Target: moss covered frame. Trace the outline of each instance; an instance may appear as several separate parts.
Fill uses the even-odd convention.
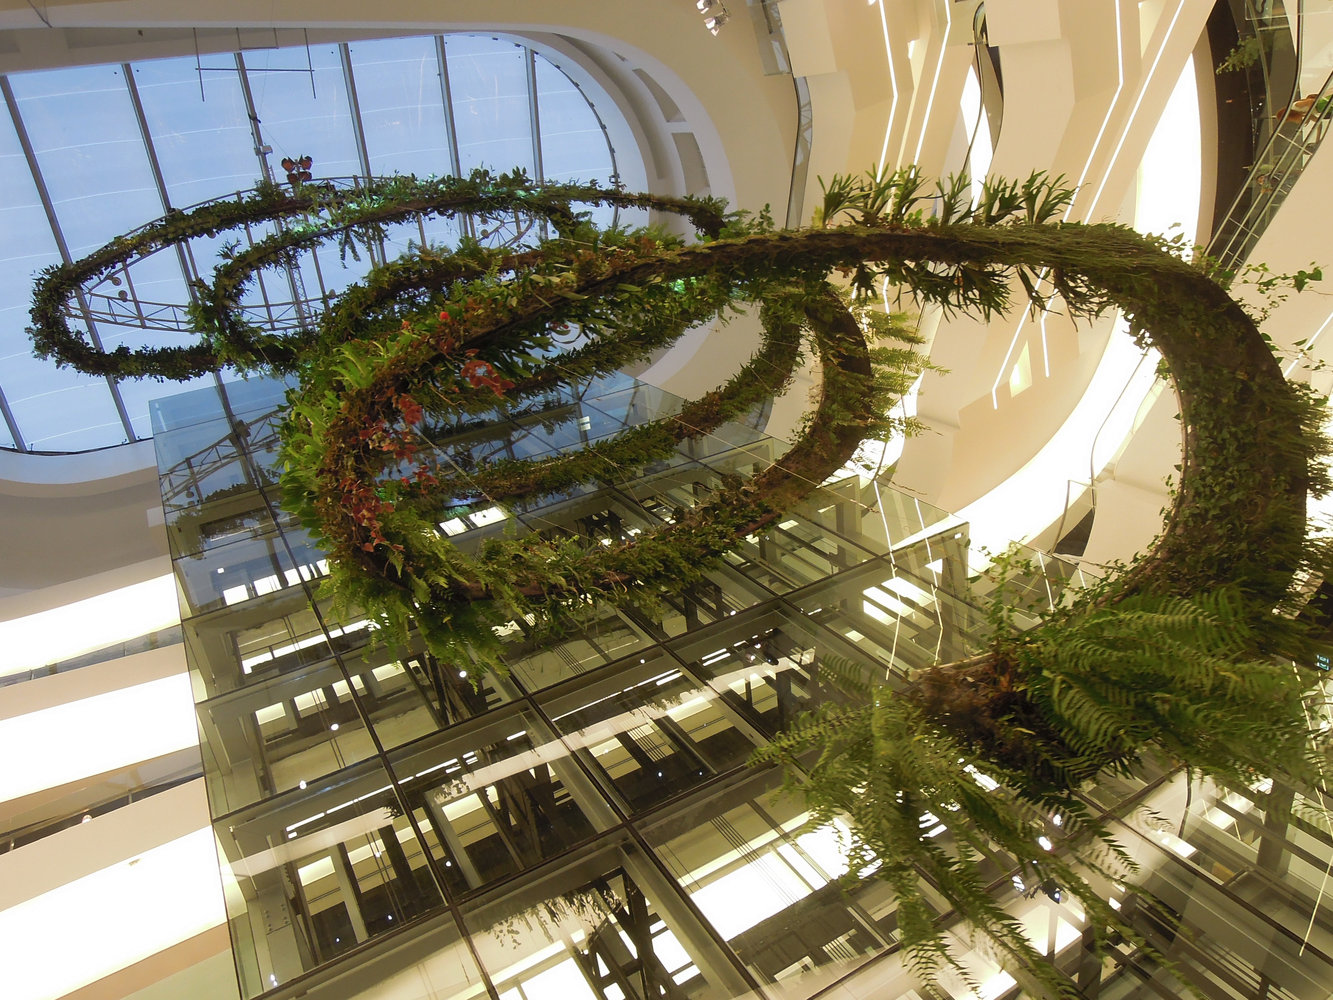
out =
[[[1021,636],[1004,629],[1004,608],[988,648],[966,661],[927,668],[904,688],[861,682],[862,704],[828,708],[773,742],[762,757],[791,764],[819,819],[850,812],[860,827],[854,849],[898,890],[902,934],[916,968],[928,976],[949,956],[918,882],[923,871],[946,897],[1053,992],[1074,995],[989,895],[969,859],[986,844],[999,845],[1036,878],[1056,880],[1083,901],[1097,942],[1118,922],[1093,883],[1129,863],[1075,794],[1080,783],[1156,752],[1224,780],[1242,780],[1274,765],[1307,781],[1319,776],[1301,709],[1308,678],[1271,660],[1271,653],[1296,654],[1307,640],[1291,610],[1293,575],[1327,562],[1305,531],[1306,495],[1326,489],[1321,401],[1285,380],[1266,338],[1227,292],[1168,243],[1113,225],[1056,224],[1070,192],[1039,174],[1021,183],[989,182],[975,202],[962,179],[936,185],[934,215],[924,215],[925,181],[913,170],[828,182],[817,229],[775,232],[763,217],[700,226],[705,241],[691,246],[646,234],[591,238],[568,209],[568,187],[536,214],[570,226],[556,241],[521,253],[489,252],[452,260],[425,252],[378,273],[329,312],[329,327],[296,350],[228,318],[247,275],[312,242],[395,217],[396,208],[435,211],[399,182],[400,206],[361,206],[239,257],[197,316],[208,340],[173,354],[97,352],[64,330],[59,312],[78,283],[191,233],[220,231],[260,212],[283,217],[316,211],[317,192],[268,190],[252,201],[165,221],[47,276],[34,307],[35,343],[47,356],[97,374],[185,378],[228,359],[299,372],[286,439],[285,501],[333,550],[335,593],[402,630],[415,620],[437,653],[473,657],[492,626],[520,614],[556,621],[593,601],[650,601],[663,583],[686,584],[742,537],[762,530],[849,459],[862,440],[893,429],[885,404],[921,364],[895,354],[879,372],[861,319],[826,281],[838,270],[863,294],[890,283],[921,304],[988,317],[1005,310],[1017,285],[1034,308],[1061,307],[1082,318],[1122,309],[1136,338],[1161,350],[1180,403],[1184,445],[1180,479],[1159,540],[1131,568]],[[562,538],[506,537],[465,558],[433,529],[434,513],[461,482],[471,482],[480,497],[549,491],[598,476],[599,453],[446,480],[416,463],[427,442],[417,430],[425,412],[475,412],[540,392],[557,378],[609,371],[732,303],[733,297],[764,300],[765,358],[781,373],[799,328],[810,330],[824,368],[819,404],[796,447],[752,482],[729,489],[653,535],[620,542],[592,554]],[[676,424],[667,422],[619,445],[618,459],[632,462],[721,419],[752,398],[735,380]],[[921,835],[919,815],[961,809],[968,817],[952,850]],[[1066,817],[1067,849],[1031,860],[1036,831],[1053,810]],[[551,359],[552,329],[582,323],[593,336],[573,355]],[[506,197],[540,204],[550,192],[519,180]],[[982,795],[974,771],[996,775],[1010,792]],[[1172,657],[1144,642],[1137,629],[1171,637]],[[1131,640],[1140,655],[1130,662],[1111,654]],[[451,204],[482,211],[475,189]]]

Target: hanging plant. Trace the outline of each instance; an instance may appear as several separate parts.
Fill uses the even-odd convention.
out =
[[[619,603],[656,602],[663,582],[686,586],[745,536],[766,526],[845,462],[868,433],[889,431],[890,390],[903,391],[921,367],[914,355],[898,358],[896,377],[877,376],[860,326],[831,288],[778,278],[744,280],[728,268],[728,280],[745,298],[764,299],[765,343],[748,371],[678,414],[574,457],[504,465],[472,475],[419,466],[415,482],[384,490],[385,470],[417,459],[425,443],[412,424],[424,398],[434,406],[467,405],[470,368],[481,354],[513,389],[551,366],[528,353],[544,344],[547,328],[615,312],[635,335],[661,327],[676,335],[699,317],[695,299],[714,309],[710,283],[648,279],[643,285],[614,279],[644,260],[660,261],[660,250],[647,248],[613,257],[591,255],[557,282],[519,280],[468,286],[460,310],[445,309],[433,330],[408,329],[390,341],[350,344],[309,375],[308,388],[294,399],[287,441],[286,501],[336,554],[334,588],[376,614],[395,635],[415,621],[439,654],[454,660],[465,654],[498,668],[492,628],[517,619],[552,622],[596,599]],[[603,462],[645,461],[669,452],[677,442],[706,433],[782,385],[794,364],[799,327],[809,326],[828,374],[807,433],[783,459],[748,485],[729,491],[673,524],[587,552],[570,539],[532,535],[489,540],[476,555],[466,555],[435,533],[432,522],[463,488],[490,502],[522,485],[525,497],[554,493],[597,475]],[[781,374],[777,385],[756,379],[761,365]],[[633,346],[636,338],[607,331],[600,337]]]
[[[864,335],[822,279],[839,269],[868,294],[886,280],[923,302],[989,317],[1006,308],[1014,284],[1041,308],[1057,300],[1078,317],[1121,308],[1138,338],[1161,349],[1179,393],[1186,431],[1181,485],[1161,540],[1134,568],[1022,637],[997,626],[991,647],[973,660],[931,668],[904,689],[865,685],[859,707],[825,709],[760,754],[796,766],[803,751],[819,748],[818,761],[794,784],[808,793],[817,819],[844,812],[856,820],[852,853],[895,885],[905,943],[916,970],[930,976],[950,958],[920,885],[921,874],[1013,958],[1056,993],[1076,992],[1029,944],[1020,926],[993,902],[973,858],[987,845],[1000,845],[1037,885],[1053,881],[1084,904],[1096,942],[1125,929],[1089,879],[1118,874],[1129,861],[1075,794],[1080,784],[1108,770],[1132,769],[1147,752],[1160,752],[1224,780],[1240,780],[1274,764],[1308,777],[1314,766],[1299,697],[1308,679],[1262,658],[1266,649],[1298,650],[1305,639],[1290,616],[1272,614],[1286,600],[1293,572],[1324,559],[1303,532],[1305,495],[1323,487],[1318,403],[1286,382],[1261,333],[1221,288],[1162,243],[1117,226],[1050,225],[1069,195],[1043,178],[989,186],[974,206],[957,183],[936,188],[943,212],[925,219],[921,178],[908,173],[828,184],[823,229],[792,232],[747,231],[691,247],[667,247],[574,264],[540,293],[521,277],[467,290],[475,299],[464,328],[447,341],[408,336],[332,362],[294,406],[288,502],[301,508],[343,557],[335,586],[400,630],[413,618],[444,656],[469,655],[498,666],[486,643],[491,628],[516,620],[555,622],[594,601],[650,601],[662,580],[686,586],[718,555],[769,525],[869,437],[890,396],[877,392]],[[775,281],[791,289],[777,308],[810,329],[826,373],[819,405],[802,440],[768,472],[715,496],[657,532],[590,551],[568,539],[529,535],[492,540],[465,557],[419,517],[374,492],[393,448],[412,441],[396,399],[457,381],[470,350],[510,356],[536,345],[549,324],[571,322],[597,301],[632,329],[664,284],[722,275],[745,297],[770,298]],[[951,847],[924,836],[919,817],[961,809],[967,819]],[[1048,854],[1035,845],[1042,821],[1054,811],[1065,817],[1070,854]],[[994,797],[974,777],[992,774],[1011,791]]]
[[[520,170],[498,176],[478,169],[467,176],[421,179],[409,175],[356,180],[351,188],[324,182],[294,184],[291,189],[262,183],[248,197],[212,201],[185,212],[171,211],[162,219],[117,238],[81,260],[44,269],[36,282],[29,332],[38,356],[91,375],[187,380],[229,363],[241,369],[262,365],[284,372],[298,364],[305,346],[299,332],[282,337],[253,327],[240,317],[239,296],[257,268],[289,262],[298,251],[350,231],[372,240],[387,223],[413,217],[470,215],[482,219],[515,215],[547,221],[559,232],[576,230],[580,224],[578,205],[606,205],[682,214],[703,232],[717,233],[724,223],[721,203],[711,199],[658,197],[602,188],[595,183],[537,185]],[[274,236],[242,252],[233,251],[211,283],[196,283],[191,322],[208,340],[184,346],[130,349],[126,344],[106,353],[69,325],[70,303],[78,293],[141,258],[198,237],[212,237],[272,222],[279,223]]]
[[[891,286],[921,305],[988,318],[1006,310],[1017,287],[1035,309],[1058,305],[1077,318],[1122,309],[1137,340],[1160,349],[1180,401],[1184,440],[1180,481],[1160,539],[1130,568],[1023,633],[1014,628],[1009,588],[1000,587],[988,646],[969,660],[928,668],[907,684],[868,683],[858,664],[827,664],[861,702],[819,709],[759,755],[788,764],[816,819],[853,817],[852,871],[874,868],[898,893],[900,931],[914,969],[929,976],[951,960],[921,888],[921,876],[1052,993],[1077,992],[1029,945],[1022,928],[991,899],[975,857],[998,846],[1034,884],[1055,883],[1082,901],[1095,944],[1125,928],[1093,885],[1130,863],[1076,793],[1080,784],[1158,753],[1220,780],[1243,781],[1275,765],[1304,780],[1317,775],[1300,699],[1308,678],[1268,658],[1307,649],[1290,590],[1294,573],[1326,569],[1326,552],[1305,538],[1305,498],[1326,489],[1321,401],[1287,382],[1256,324],[1209,275],[1178,257],[1179,246],[1116,226],[1059,224],[1072,192],[1039,173],[1022,182],[988,182],[975,200],[963,178],[928,186],[915,170],[827,181],[816,228],[774,232],[769,217],[724,216],[718,203],[652,198],[575,185],[536,187],[520,175],[425,182],[396,177],[347,194],[308,184],[168,219],[116,241],[78,265],[54,269],[38,288],[33,337],[43,354],[99,374],[188,377],[221,361],[298,373],[283,436],[283,500],[329,551],[334,599],[362,610],[399,638],[414,626],[441,659],[501,669],[496,631],[520,620],[535,630],[577,619],[596,603],[652,606],[665,591],[687,587],[747,537],[766,530],[850,458],[862,441],[905,429],[885,415],[925,365],[899,330],[869,322],[857,304]],[[529,502],[653,461],[784,387],[804,334],[823,369],[815,406],[794,447],[748,482],[727,482],[659,528],[590,545],[563,533],[516,530],[463,549],[438,530],[439,519],[482,504]],[[460,462],[435,445],[433,432],[624,366],[743,302],[758,302],[765,339],[743,372],[674,415],[576,453],[536,461]],[[412,215],[519,212],[550,222],[557,238],[518,248],[425,250],[371,271],[306,333],[278,335],[247,325],[238,306],[246,281],[307,247]],[[101,354],[64,328],[64,303],[83,284],[175,239],[298,215],[304,219],[223,265],[194,315],[210,341],[187,348]],[[575,202],[636,205],[686,214],[705,238],[688,246],[659,232],[597,233],[580,220]],[[1065,818],[1063,851],[1037,850],[1038,830],[1053,810]],[[950,843],[925,836],[919,818],[959,814]],[[562,353],[555,342],[571,326],[583,341]],[[857,298],[850,301],[828,279],[841,274]],[[991,795],[977,774],[1002,782],[1005,792]]]

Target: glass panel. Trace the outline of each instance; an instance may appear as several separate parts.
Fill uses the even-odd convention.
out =
[[[228,382],[224,387],[212,386],[162,399],[152,405],[155,433],[164,435],[164,441],[158,442],[159,467],[169,467],[187,460],[198,450],[231,439],[227,419],[234,418],[244,423],[244,436],[253,461],[262,468],[268,468],[272,435],[281,418],[280,410],[288,387],[295,383],[264,377],[251,377],[244,380]]]
[[[844,515],[841,531],[860,543],[877,551],[915,541],[927,533],[938,534],[950,527],[967,535],[967,524],[952,515],[894,487],[887,481],[873,482],[861,478],[861,498],[866,505]],[[845,490],[850,488],[839,483],[840,488]],[[871,540],[863,542],[861,536]]]
[[[285,543],[275,535],[254,534],[224,545],[218,545],[189,558],[178,559],[174,565],[183,600],[183,613],[188,616],[239,604],[287,589],[301,590],[300,583],[316,580],[328,574],[327,562],[305,533],[298,529],[287,529]]]
[[[681,398],[645,383],[638,383],[633,385],[589,396],[585,404],[590,409],[602,412],[625,426],[631,426],[673,415],[679,412],[684,402]]]
[[[386,225],[384,237],[378,249],[382,252],[384,259],[392,260],[406,253],[420,250],[422,245],[421,231],[416,221]]]
[[[705,624],[722,620],[756,604],[771,599],[772,595],[742,575],[726,567],[707,572],[704,580],[678,593],[663,594],[656,612],[646,626],[653,635],[661,639],[680,636]]]
[[[543,706],[569,745],[576,746],[633,812],[650,808],[726,771],[744,766],[760,739],[757,732],[738,718],[715,692],[681,671],[678,662],[661,650],[653,650],[598,675],[570,691],[567,686]]]
[[[190,299],[182,281],[180,256],[173,250],[167,249],[134,260],[129,266],[96,283],[88,285],[85,297],[106,351],[110,351],[123,342],[132,348],[142,343],[151,346],[162,346],[194,343],[199,338],[189,333],[185,311]],[[140,223],[150,222],[152,217],[144,217]]]
[[[399,927],[441,902],[423,850],[410,825],[396,805],[387,774],[377,762],[370,761],[227,817],[215,825],[233,945],[247,997],[263,992]]]
[[[843,842],[848,828],[836,822],[816,829],[807,828],[808,815],[797,798],[774,791],[781,775],[772,770],[749,777],[741,786],[725,785],[672,808],[670,815],[645,833],[648,840],[690,899],[756,977],[766,983],[782,983],[782,996],[806,997],[834,981],[895,941],[896,913],[888,886],[873,880],[848,890],[837,880],[848,871]]]
[[[540,690],[566,679],[589,671],[647,645],[650,641],[646,634],[614,609],[603,606],[591,612],[581,623],[577,635],[570,637],[555,636],[548,634],[529,637],[524,628],[513,622],[501,637],[508,643],[504,655],[513,677],[529,692]]]
[[[20,74],[9,79],[72,257],[78,259],[117,235],[163,215],[152,175],[120,66],[76,67]]]
[[[414,810],[419,810],[422,829],[429,828],[452,892],[463,893],[535,865],[574,846],[616,820],[563,744],[531,713],[513,707],[467,723],[392,755],[393,767]]]
[[[382,259],[377,245],[374,258],[364,245],[349,242],[344,246],[334,239],[312,250],[301,252],[298,257],[301,277],[306,297],[341,294],[349,286],[363,281],[373,265]],[[265,272],[266,290],[274,303],[292,299],[292,287],[284,272],[274,269]]]
[[[161,215],[162,207],[119,65],[17,74],[11,79],[72,253],[77,257],[113,236]],[[235,60],[226,53],[204,56],[202,74],[192,58],[143,61],[131,67],[157,162],[171,205],[182,207],[251,187],[260,172]],[[23,326],[31,272],[55,258],[54,245],[40,236],[48,228],[11,132],[0,140],[10,178],[4,233],[24,233],[24,242],[0,255],[7,265],[0,280],[13,283],[0,324],[0,360],[4,360],[4,387],[22,417],[54,416],[28,437],[39,447],[71,449],[119,443],[125,436],[104,381],[51,372],[48,363],[30,361]],[[433,37],[361,41],[350,45],[368,151],[376,172],[447,173],[449,154]],[[347,175],[360,170],[337,46],[247,49],[247,71],[263,136],[274,164],[284,155],[312,155],[317,176]],[[475,36],[450,36],[451,82],[466,168],[484,163],[497,170],[524,169],[534,174],[525,49],[511,41]],[[533,66],[538,79],[546,173],[552,177],[610,178],[607,140],[587,100],[562,72],[538,56]],[[177,254],[168,250],[134,265],[123,286],[101,288],[92,294],[105,346],[185,344],[194,338],[135,325],[140,308],[183,307],[188,300]],[[151,428],[147,403],[182,389],[145,382],[125,382],[121,391],[135,434],[147,436]],[[389,240],[391,251],[422,242],[450,245],[458,239],[458,223],[430,218],[404,227]],[[265,274],[246,297],[267,318],[269,297],[281,318],[290,312],[291,289],[282,274]],[[336,292],[365,271],[360,265],[343,270],[326,250],[306,291],[315,296]],[[186,250],[191,270],[210,274],[224,237],[194,239]],[[492,242],[510,231],[496,222],[486,226]]]
[[[117,381],[117,386],[136,437],[142,439],[152,438],[154,432],[150,407],[154,401],[173,395],[211,386],[213,382],[212,375],[204,375],[182,382],[163,382],[152,379],[122,379]],[[132,343],[163,342],[157,338],[146,337],[144,330],[135,330],[131,332]],[[176,338],[173,343],[192,343],[196,338]]]
[[[184,209],[203,201],[251,188],[261,173],[254,151],[254,142],[234,61],[228,56],[213,56],[206,64],[221,71],[206,70],[200,75],[193,58],[147,61],[133,64],[134,77],[163,179],[173,206]]]
[[[1170,957],[1178,974],[1208,996],[1290,996],[1319,995],[1333,970],[1327,950],[1313,943],[1328,940],[1328,923],[1314,894],[1324,883],[1328,855],[1321,852],[1317,864],[1291,877],[1280,869],[1282,885],[1274,886],[1269,875],[1244,868],[1238,872],[1192,844],[1196,838],[1206,847],[1207,835],[1184,841],[1174,837],[1175,825],[1146,807],[1131,825],[1116,830],[1141,866],[1136,888],[1115,892],[1122,916],[1133,918],[1159,948],[1170,944]],[[1287,860],[1276,843],[1267,849],[1268,863],[1285,867]],[[1147,964],[1126,946],[1122,951],[1126,962]],[[1186,992],[1163,982],[1163,986],[1180,995]]]
[[[27,331],[33,276],[39,269],[60,262],[58,250],[12,122],[6,116],[0,123],[0,183],[6,195],[0,202],[0,383],[27,443],[35,449],[74,450],[118,444],[125,440],[124,429],[116,413],[106,381],[55,367],[52,363],[34,358]],[[5,429],[6,443],[12,444]]]
[[[350,656],[343,658],[352,680],[350,686],[336,665],[328,664],[312,669],[287,671],[198,705],[202,740],[222,769],[209,768],[209,787],[215,815],[230,811],[257,799],[301,786],[378,752],[353,698],[354,690],[382,745],[391,748],[435,730],[439,725],[404,663],[382,657],[367,663]]]
[[[422,239],[426,246],[442,247],[448,249],[456,248],[463,231],[463,221],[457,218],[448,218],[436,216],[419,220],[418,224],[422,232]]]
[[[315,160],[311,171],[316,179],[361,174],[339,50],[336,45],[314,45],[307,47],[246,51],[244,59],[257,115],[265,142],[273,148],[268,160],[276,180],[285,182],[285,172],[280,165],[281,158],[308,155]]]
[[[162,204],[154,182],[130,98],[119,67],[85,67],[12,77],[16,98],[71,254],[78,258],[117,235],[162,215]],[[89,304],[99,319],[98,332],[107,351],[121,344],[159,346],[193,341],[193,337],[147,331],[133,323],[143,310],[158,311],[146,302],[183,305],[188,299],[177,256],[163,252],[141,261],[88,296]],[[132,388],[136,434],[149,434],[145,400],[155,389]],[[110,430],[115,414],[112,408],[100,405],[91,412],[85,399],[71,411]],[[57,416],[50,397],[44,400],[58,422],[70,419],[70,406]],[[68,427],[59,446],[72,447]],[[123,326],[102,317],[125,316]]]
[[[983,611],[950,593],[955,590],[966,592],[966,549],[956,550],[947,541],[935,551],[959,563],[956,570],[944,574],[953,587],[940,586],[933,573],[923,565],[925,551],[899,550],[893,560],[877,560],[799,592],[791,599],[812,618],[857,645],[864,655],[877,657],[901,672],[959,659],[974,653],[988,628]],[[921,573],[911,571],[915,562]]]
[[[821,676],[819,659],[825,652],[864,662],[865,658],[829,633],[811,626],[803,616],[779,604],[756,609],[701,630],[668,645],[677,658],[686,663],[690,672],[706,679],[732,711],[766,737],[788,727],[799,715],[824,700],[846,698]],[[879,668],[865,667],[871,677],[881,672]]]
[[[509,1000],[548,998],[599,1000],[603,998],[719,1000],[753,994],[752,989],[684,905],[675,890],[633,844],[619,836],[595,852],[575,859],[559,868],[506,887],[505,893],[467,907],[463,913],[478,955],[501,996]]]
[[[162,480],[169,544],[174,558],[197,556],[209,549],[272,534],[274,530],[274,523],[264,499],[251,480],[242,474],[240,464],[227,467],[238,473],[234,482],[199,497],[200,484],[197,479],[183,477],[184,496],[178,488],[169,490],[169,479]]]
[[[747,539],[736,553],[740,559],[762,567],[756,572],[762,582],[775,587],[775,577],[796,586],[826,578],[870,558],[869,552],[821,529],[819,525],[807,519],[805,511],[833,498],[824,491],[803,503],[801,507],[763,535]],[[783,586],[777,584],[777,589],[786,590]]]
[[[453,914],[446,912],[419,921],[405,934],[395,938],[392,948],[367,949],[337,966],[336,975],[323,982],[311,985],[303,994],[313,1000],[436,1000],[485,1000],[486,989],[469,947],[460,934]]]
[[[535,177],[527,85],[525,49],[512,42],[486,37],[451,34],[445,38],[446,55],[461,169],[465,174],[478,167],[485,167],[496,173],[506,173],[520,167],[531,177]]]
[[[0,370],[9,375],[11,359],[32,354],[25,328],[28,321],[33,275],[43,267],[59,263],[60,257],[12,121],[6,115],[0,122],[0,181],[6,193],[0,204],[0,293],[0,353],[5,361]]]
[[[352,42],[349,47],[365,139],[373,174],[382,175],[394,173],[443,176],[450,173],[451,156],[448,146],[435,39],[431,37]]]
[[[260,600],[225,607],[184,621],[183,628],[197,699],[213,696],[268,676],[325,661],[331,656],[331,646],[311,608],[304,589],[292,586]],[[366,622],[358,621],[333,627],[333,647],[342,653],[360,645]]]
[[[539,113],[539,124],[544,180],[549,182],[598,181],[607,186],[614,180],[612,158],[608,139],[596,114],[585,96],[566,75],[541,56],[533,53]],[[592,219],[598,226],[610,226],[616,217],[615,208],[599,206],[592,209]]]

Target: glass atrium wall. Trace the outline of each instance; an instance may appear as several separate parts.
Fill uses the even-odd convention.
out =
[[[522,167],[533,180],[625,183],[636,190],[646,185],[642,158],[635,148],[612,149],[609,129],[629,134],[622,112],[608,97],[585,91],[529,43],[486,35],[453,34],[282,45],[273,45],[112,65],[66,67],[0,76],[0,179],[6,193],[0,255],[0,448],[64,452],[113,446],[150,437],[149,400],[212,382],[208,375],[182,385],[88,376],[34,357],[27,332],[34,274],[46,266],[80,259],[114,238],[170,213],[252,189],[258,181],[284,182],[283,157],[312,156],[315,180],[391,175],[456,176],[483,167],[498,174]],[[176,346],[197,340],[186,318],[193,280],[209,280],[229,241],[255,242],[270,234],[268,225],[197,239],[139,260],[76,297],[70,308],[70,326],[109,351],[118,346]],[[242,303],[269,323],[286,321],[364,277],[374,257],[391,260],[412,244],[454,245],[460,233],[453,220],[434,219],[387,227],[384,240],[367,255],[342,255],[329,247],[303,252],[297,268],[261,275]],[[615,212],[598,207],[593,220],[609,225]]]
[[[315,590],[328,565],[301,528],[274,506],[276,437],[283,385],[253,379],[154,403],[159,463],[233,947],[243,996],[653,999],[657,998],[974,996],[962,982],[925,988],[905,975],[898,959],[895,900],[873,874],[848,884],[839,824],[808,830],[800,799],[782,792],[779,770],[747,766],[751,752],[819,701],[842,698],[825,665],[851,658],[890,678],[969,654],[985,623],[968,589],[967,524],[856,475],[823,487],[772,531],[749,539],[701,584],[665,601],[657,615],[602,609],[575,634],[537,637],[516,621],[505,636],[508,676],[471,676],[468,663],[442,663],[423,648],[377,646],[366,621],[334,618]],[[1319,820],[1281,828],[1263,820],[1269,790],[1196,789],[1184,827],[1159,820],[1185,808],[1184,785],[1165,771],[1091,790],[1093,808],[1122,810],[1122,839],[1145,866],[1141,877],[1158,899],[1108,885],[1205,996],[1320,997],[1310,984],[1333,982],[1322,915],[1302,952],[1296,917],[1316,893],[1330,841]],[[767,467],[786,447],[744,424],[730,425],[639,474],[507,512],[494,508],[444,522],[440,529],[467,548],[500,531],[558,530],[597,545],[671,518],[731,478]],[[543,399],[536,412],[497,413],[494,425],[440,441],[439,448],[522,457],[569,449],[672,411],[681,401],[620,375]],[[1078,980],[1100,997],[1175,996],[1179,984],[1127,945],[1103,964],[1082,952],[1081,916],[1055,887],[1023,887],[1013,857],[985,857],[997,894]],[[986,997],[1013,995],[1018,987],[977,946],[958,944]],[[1046,559],[1030,582],[1037,600],[1057,601],[1068,570]],[[949,839],[949,817],[922,816],[924,835]]]

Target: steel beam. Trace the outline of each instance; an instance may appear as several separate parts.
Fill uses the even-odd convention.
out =
[[[74,263],[32,145],[21,116],[8,78],[0,75],[0,88],[9,111],[25,158],[62,260],[67,264]],[[106,376],[105,380],[124,430],[127,442],[132,442],[137,440],[130,420],[113,378]],[[103,350],[102,343],[81,288],[75,294],[93,346],[99,351]]]

